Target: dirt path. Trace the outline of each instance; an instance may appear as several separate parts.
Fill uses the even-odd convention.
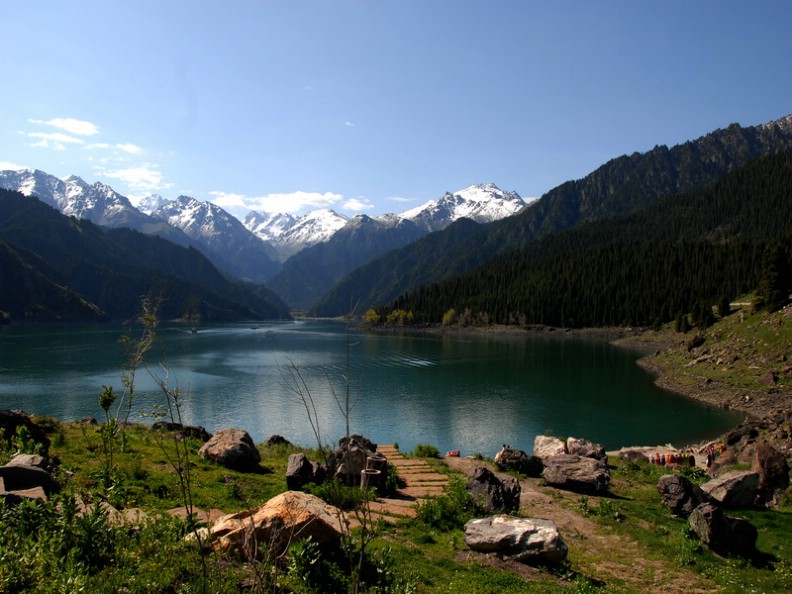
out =
[[[625,536],[612,533],[605,527],[574,511],[578,505],[581,495],[540,485],[540,480],[528,478],[521,481],[521,515],[552,520],[557,526],[569,548],[569,560],[588,577],[603,582],[608,590],[622,586],[632,591],[646,590],[648,586],[664,593],[681,592],[718,592],[718,588],[708,583],[698,575],[664,561],[648,558],[640,544]],[[497,471],[492,464],[469,458],[446,458],[445,463],[453,470],[471,477],[476,467],[487,465],[500,479],[507,475]],[[511,568],[530,580],[531,572],[515,564]]]

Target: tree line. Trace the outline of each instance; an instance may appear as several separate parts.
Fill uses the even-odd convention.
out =
[[[775,309],[787,302],[792,291],[790,248],[792,244],[792,152],[759,159],[704,189],[667,198],[633,214],[588,224],[566,232],[550,235],[523,248],[495,256],[484,265],[468,273],[406,293],[376,312],[383,321],[395,311],[410,312],[415,323],[440,323],[451,309],[469,322],[507,324],[543,324],[562,327],[630,325],[646,326],[675,320],[681,313],[700,312],[743,294],[756,290],[762,305]]]

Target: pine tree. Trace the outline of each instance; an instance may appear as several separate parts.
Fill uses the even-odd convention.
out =
[[[758,306],[772,312],[780,309],[789,302],[790,293],[792,289],[792,271],[790,271],[789,256],[784,246],[779,243],[774,243],[767,246],[763,255],[760,282],[757,292],[759,299]]]

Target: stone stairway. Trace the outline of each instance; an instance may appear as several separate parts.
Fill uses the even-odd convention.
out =
[[[417,459],[406,459],[393,445],[380,445],[376,451],[385,456],[390,464],[394,466],[403,485],[392,497],[380,498],[369,503],[370,515],[370,520],[375,523],[381,521],[394,523],[406,518],[415,517],[417,513],[416,506],[430,496],[442,495],[448,480],[447,475],[435,472],[426,461]],[[350,527],[355,527],[361,525],[354,514],[349,514]]]

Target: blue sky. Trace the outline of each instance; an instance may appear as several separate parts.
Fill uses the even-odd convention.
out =
[[[103,181],[133,199],[156,192],[170,199],[182,194],[215,202],[239,215],[250,209],[297,213],[328,206],[346,214],[399,212],[471,184],[488,182],[533,198],[567,180],[580,178],[615,156],[683,142],[734,122],[749,126],[792,114],[792,2],[771,0],[735,2],[724,0],[547,0],[254,0],[214,1],[0,0],[3,32],[0,36],[0,71],[5,89],[0,95],[0,168],[33,167],[61,177],[75,173],[90,182]]]

